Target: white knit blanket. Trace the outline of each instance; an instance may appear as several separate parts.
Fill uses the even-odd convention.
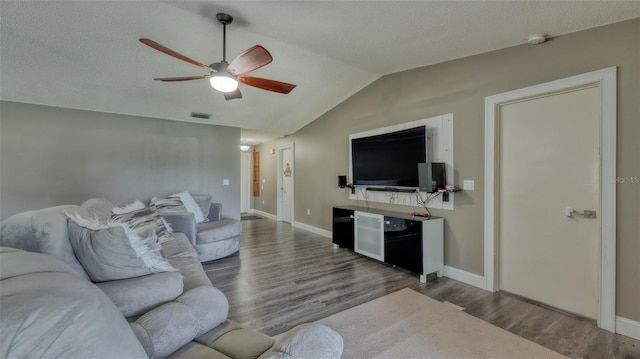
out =
[[[151,204],[157,206],[161,211],[169,209],[177,205],[176,200],[180,201],[184,207],[186,211],[191,213],[195,216],[196,223],[200,223],[204,222],[204,215],[200,207],[197,203],[193,198],[189,192],[186,191],[170,195],[163,198],[154,198],[151,200]]]

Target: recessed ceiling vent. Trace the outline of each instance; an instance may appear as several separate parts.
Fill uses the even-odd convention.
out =
[[[192,112],[191,115],[192,118],[207,119],[209,119],[211,116],[211,114],[205,113],[196,112]]]

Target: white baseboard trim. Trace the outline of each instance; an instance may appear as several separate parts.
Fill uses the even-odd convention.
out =
[[[308,225],[304,223],[294,221],[293,226],[313,233],[330,239],[332,238],[332,232],[323,229]]]
[[[330,239],[332,238],[332,232],[327,230],[326,230],[299,222],[294,221],[292,224],[293,227],[299,228],[313,233]],[[277,216],[269,213],[254,209],[250,209],[251,213],[273,220],[277,221]]]
[[[253,208],[253,213],[260,216],[270,219],[275,220],[277,220],[277,216],[269,213],[254,209]]]
[[[638,340],[640,340],[640,322],[622,317],[618,316],[616,318],[616,333]]]
[[[447,277],[485,290],[485,277],[459,269],[445,265],[443,275]]]

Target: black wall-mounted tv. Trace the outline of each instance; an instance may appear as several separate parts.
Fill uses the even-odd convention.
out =
[[[425,126],[424,126],[377,135],[351,139],[352,180],[354,185],[419,187],[418,163],[426,162],[426,135]]]

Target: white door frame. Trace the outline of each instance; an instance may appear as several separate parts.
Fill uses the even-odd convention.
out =
[[[252,155],[248,152],[241,152],[241,158],[246,156],[248,168],[241,168],[241,176],[246,176],[246,185],[244,189],[240,189],[246,191],[246,196],[247,200],[246,207],[248,213],[252,213],[253,209],[251,206],[252,191],[251,185],[252,187]]]
[[[277,190],[277,220],[282,222],[283,218],[283,197],[282,193],[283,179],[284,174],[282,170],[283,158],[283,151],[287,149],[292,149],[293,166],[293,170],[291,176],[292,180],[291,189],[291,224],[295,223],[294,212],[295,214],[294,207],[295,200],[294,198],[295,192],[294,188],[295,182],[295,147],[293,143],[291,144],[284,145],[277,148],[278,153],[277,162]]]
[[[498,264],[496,252],[497,245],[496,180],[496,141],[497,135],[496,118],[499,105],[516,100],[583,86],[598,83],[600,87],[601,105],[601,129],[600,133],[601,163],[601,203],[598,213],[601,220],[601,231],[600,286],[598,327],[615,333],[616,236],[616,110],[616,66],[604,69],[491,96],[485,98],[485,178],[484,189],[485,193],[484,214],[484,264],[485,290],[494,291],[499,289],[495,276]]]

